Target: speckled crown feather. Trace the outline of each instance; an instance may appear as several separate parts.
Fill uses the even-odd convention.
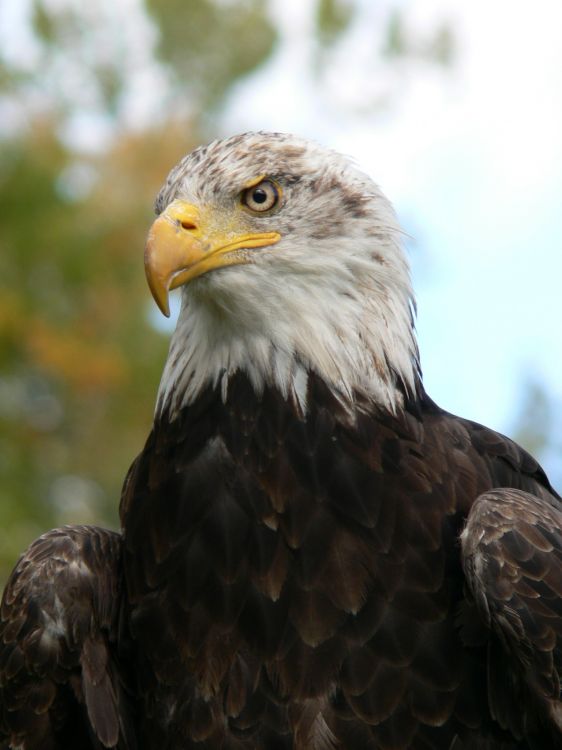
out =
[[[247,372],[256,391],[272,384],[306,412],[307,372],[316,371],[350,409],[366,401],[394,411],[401,403],[404,393],[414,393],[419,382],[418,356],[413,327],[413,299],[408,264],[400,244],[401,232],[392,207],[375,183],[347,157],[290,134],[259,132],[233,136],[195,149],[174,167],[157,197],[155,209],[159,213],[177,197],[211,210],[216,217],[233,210],[246,183],[261,175],[271,178],[282,187],[283,202],[275,212],[254,219],[260,230],[280,232],[282,238],[275,246],[255,251],[249,264],[220,269],[201,276],[182,288],[182,306],[160,388],[157,408],[172,412],[193,401],[207,384],[220,382],[226,398],[229,375],[239,370]]]

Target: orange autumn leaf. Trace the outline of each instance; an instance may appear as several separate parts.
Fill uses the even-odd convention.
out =
[[[36,320],[29,326],[27,338],[27,348],[36,365],[53,375],[66,381],[73,387],[79,390],[99,390],[108,391],[120,386],[128,379],[129,373],[125,360],[119,351],[107,345],[103,345],[96,341],[81,338],[71,332],[59,330],[51,327],[43,321]]]

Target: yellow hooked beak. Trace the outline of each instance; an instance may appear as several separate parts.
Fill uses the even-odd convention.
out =
[[[211,221],[205,221],[200,210],[195,206],[180,200],[174,200],[156,220],[150,228],[145,249],[145,269],[149,287],[156,302],[163,314],[169,318],[169,291],[185,284],[208,271],[227,266],[250,262],[250,256],[244,250],[276,244],[282,237],[276,232],[242,234],[234,228],[215,230],[210,226]]]

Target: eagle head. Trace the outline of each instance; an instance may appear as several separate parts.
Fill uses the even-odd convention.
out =
[[[242,369],[258,393],[267,385],[278,387],[286,398],[291,398],[302,412],[306,411],[308,374],[315,371],[349,408],[368,401],[395,411],[406,393],[414,393],[420,374],[413,325],[413,299],[408,264],[400,244],[401,231],[391,206],[374,182],[345,157],[304,139],[288,134],[259,132],[237,135],[193,150],[172,169],[156,200],[157,218],[149,232],[145,254],[146,275],[153,295],[163,313],[169,315],[168,290],[182,288],[182,305],[160,388],[157,408],[173,412],[194,400],[205,386],[220,384],[225,399],[230,375]]]

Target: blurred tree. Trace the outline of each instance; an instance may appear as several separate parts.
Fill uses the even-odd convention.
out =
[[[89,522],[116,525],[120,487],[128,467],[148,435],[156,390],[168,346],[168,337],[157,330],[142,268],[142,253],[153,197],[171,165],[196,143],[215,134],[212,117],[235,82],[261,64],[275,47],[278,36],[262,0],[132,0],[126,3],[35,0],[21,4],[0,0],[0,131],[0,483],[0,583],[31,539],[55,524]],[[328,65],[330,56],[352,26],[359,3],[348,0],[310,0],[317,43],[323,48],[322,63]]]
[[[390,14],[387,33],[387,38],[383,53],[387,58],[415,59],[431,61],[443,65],[449,65],[452,61],[454,54],[454,36],[449,23],[442,23],[428,35],[422,36],[413,32],[408,26],[406,19],[406,11],[402,8],[398,7]]]
[[[142,272],[142,254],[154,196],[169,168],[193,145],[204,114],[238,77],[258,64],[271,49],[274,35],[257,3],[229,4],[208,2],[150,3],[163,60],[175,66],[162,67],[150,49],[151,35],[142,31],[142,5],[137,10],[138,37],[126,39],[109,4],[52,3],[35,1],[28,22],[33,32],[27,41],[34,66],[17,49],[0,60],[0,103],[17,124],[10,129],[6,118],[0,143],[0,284],[0,580],[4,579],[18,555],[40,532],[61,523],[93,522],[115,525],[121,485],[129,465],[148,435],[157,387],[169,340],[151,324],[153,307]],[[135,57],[154,73],[161,92],[152,102],[154,117],[132,122],[134,78],[127,56],[137,41],[149,46]],[[164,108],[163,103],[174,95],[190,105]],[[93,133],[91,144],[82,135]]]
[[[149,301],[142,272],[142,250],[153,198],[165,170],[153,157],[157,150],[164,165],[171,164],[188,145],[184,131],[167,126],[165,133],[158,131],[119,138],[108,154],[78,161],[64,150],[53,134],[53,123],[44,123],[22,142],[5,145],[0,151],[3,168],[0,183],[0,203],[4,217],[1,247],[0,275],[6,287],[0,298],[0,413],[3,417],[0,432],[2,481],[0,487],[0,564],[7,565],[37,531],[58,523],[107,520],[115,524],[120,487],[128,465],[141,446],[149,428],[155,391],[168,344],[149,322]],[[34,518],[36,526],[29,528],[29,518]]]
[[[174,84],[190,104],[190,108],[202,112],[219,105],[225,93],[235,80],[249,73],[271,52],[276,36],[275,32],[265,13],[266,4],[261,0],[245,0],[237,2],[214,2],[210,0],[147,0],[148,7],[160,30],[160,37],[157,49],[159,55],[175,72]]]
[[[321,44],[327,45],[331,44],[339,38],[349,25],[353,17],[353,6],[349,3],[338,0],[319,0],[316,10],[316,21],[317,33]]]
[[[542,463],[551,481],[559,492],[562,492],[562,442],[557,427],[562,420],[562,403],[553,396],[542,382],[533,377],[528,377],[522,388],[522,397],[510,435]]]

